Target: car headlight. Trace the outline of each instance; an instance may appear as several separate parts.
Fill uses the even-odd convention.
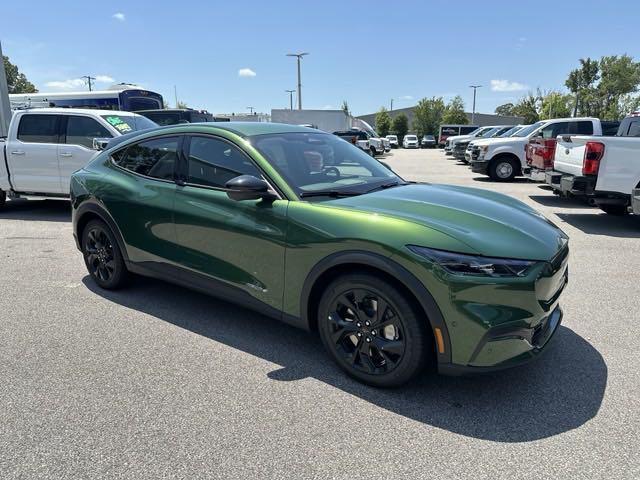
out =
[[[490,146],[480,146],[479,148],[482,153],[486,153],[488,151],[489,147]]]
[[[467,275],[489,277],[521,277],[525,276],[530,267],[536,263],[535,261],[479,256],[446,251],[411,245],[407,245],[408,249],[422,257],[442,267],[447,272],[458,275]]]

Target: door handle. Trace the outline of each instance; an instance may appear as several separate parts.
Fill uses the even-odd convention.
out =
[[[11,154],[16,155],[24,155],[25,153],[25,151],[19,150],[15,150],[17,151],[12,151]]]
[[[61,155],[59,156],[64,157],[70,157],[74,156],[70,153],[64,152],[59,154]]]

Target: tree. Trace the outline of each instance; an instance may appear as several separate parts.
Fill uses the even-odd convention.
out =
[[[542,120],[556,118],[563,118],[571,116],[571,111],[572,99],[571,95],[563,94],[556,91],[552,91],[545,94],[540,94],[540,106],[539,119]]]
[[[382,107],[376,115],[375,120],[376,129],[380,136],[384,137],[389,134],[391,127],[391,118],[386,108]]]
[[[513,103],[507,103],[496,107],[495,112],[495,114],[505,116],[515,116],[514,111],[515,107]]]
[[[464,103],[461,97],[459,95],[452,98],[447,105],[442,119],[442,123],[447,124],[468,124],[469,122],[466,114],[464,111]]]
[[[349,116],[350,114],[350,112],[348,104],[346,100],[343,100],[343,102],[341,108],[345,114],[345,115]]]
[[[403,140],[404,136],[408,133],[408,120],[407,116],[403,113],[401,113],[394,118],[392,122],[392,133],[396,135],[400,144]]]
[[[9,94],[20,93],[35,93],[38,91],[32,83],[28,81],[25,75],[18,70],[17,66],[11,63],[8,57],[3,55],[3,60],[7,81]]]
[[[530,93],[518,101],[513,110],[515,116],[523,117],[525,124],[532,124],[539,121],[538,106],[538,98]]]
[[[431,134],[436,135],[442,122],[443,116],[446,108],[442,97],[433,97],[430,99],[424,98],[420,100],[414,109],[413,129],[417,132],[418,136],[421,137],[426,134]]]
[[[600,72],[600,80],[597,86],[597,91],[600,102],[600,109],[599,113],[600,117],[610,120],[617,120],[626,113],[622,109],[621,101],[623,96],[636,92],[640,81],[640,63],[634,62],[632,58],[627,55],[620,56],[615,55],[602,57],[599,62]]]
[[[599,70],[598,61],[588,58],[580,60],[580,67],[570,72],[565,84],[570,91],[575,95],[574,110],[574,117],[580,109],[581,113],[584,110],[590,111],[592,107],[594,84],[598,80]]]

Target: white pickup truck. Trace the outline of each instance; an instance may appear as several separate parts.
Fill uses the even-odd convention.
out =
[[[97,152],[93,140],[111,138],[135,131],[158,127],[155,123],[144,117],[130,112],[58,108],[40,108],[14,111],[9,127],[8,137],[0,140],[0,208],[4,205],[7,198],[32,197],[47,198],[69,198],[70,175],[85,165]]]
[[[546,139],[551,138],[555,139],[559,132],[574,132],[579,126],[587,127],[589,131],[596,135],[602,135],[602,127],[599,118],[564,118],[541,121],[524,128],[507,138],[500,138],[474,141],[474,148],[469,152],[471,171],[484,174],[497,181],[512,181],[514,177],[522,175],[528,166],[526,162],[525,147],[534,138]]]
[[[554,160],[554,170],[546,173],[545,182],[552,187],[557,194],[564,196],[585,196],[607,213],[617,215],[628,213],[630,206],[636,214],[640,212],[640,112],[635,112],[624,119],[620,125],[617,135],[612,137],[569,135],[558,137]]]

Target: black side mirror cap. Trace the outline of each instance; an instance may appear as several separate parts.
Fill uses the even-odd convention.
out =
[[[224,185],[227,190],[227,194],[229,198],[236,201],[249,200],[255,200],[263,198],[267,199],[276,199],[269,191],[269,184],[264,180],[251,175],[241,175],[230,180]]]

